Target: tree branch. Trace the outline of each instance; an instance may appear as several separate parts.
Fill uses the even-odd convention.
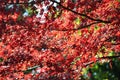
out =
[[[95,19],[85,14],[79,13],[71,9],[69,9],[69,8],[64,6],[58,2],[54,0],[49,0],[51,1],[58,4],[59,5],[63,8],[74,13],[75,14],[86,17],[87,18],[94,21],[106,23],[112,23],[110,21],[106,21],[99,19]]]
[[[75,14],[86,17],[87,18],[94,21],[106,23],[112,23],[109,21],[107,21],[99,19],[95,19],[85,14],[79,13],[73,10],[68,8],[69,7],[66,7],[61,4],[59,4],[61,3],[54,0],[49,0],[52,2],[57,4],[63,8],[74,13]],[[37,4],[35,3],[37,2],[33,1],[29,3],[25,2],[21,3],[12,3],[14,2],[8,3],[7,2],[4,4]],[[44,1],[45,0],[41,0],[41,1],[38,2],[40,3]]]
[[[120,56],[120,55],[116,55],[118,56],[109,56],[97,58],[96,61],[97,62],[102,59],[108,59],[119,58]],[[90,62],[86,63],[83,64],[86,66],[96,63],[93,61]]]
[[[120,57],[120,55],[116,56],[109,56],[98,58],[99,59],[111,59]]]
[[[94,22],[87,25],[77,27],[79,28],[69,29],[50,29],[50,30],[63,31],[73,31],[80,30],[81,29],[90,27],[92,25],[97,24],[102,22]]]

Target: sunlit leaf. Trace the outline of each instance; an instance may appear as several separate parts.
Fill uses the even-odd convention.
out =
[[[56,18],[60,15],[61,11],[56,11],[56,14],[53,16]]]
[[[116,41],[112,39],[111,42],[113,44],[117,43],[116,42]]]
[[[83,68],[81,73],[83,74],[87,74],[88,70],[87,68]]]
[[[75,24],[80,25],[81,21],[79,18],[76,18],[75,20]]]
[[[82,35],[81,30],[78,30],[78,35],[82,36],[80,35]]]
[[[112,51],[108,54],[108,56],[112,56],[116,54],[114,53],[116,52]]]
[[[102,53],[98,53],[97,56],[99,57],[103,57],[103,54]]]

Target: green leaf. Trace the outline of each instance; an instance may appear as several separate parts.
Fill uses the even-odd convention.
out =
[[[71,62],[71,66],[72,65],[76,64],[76,61],[72,61],[74,62]]]
[[[79,18],[76,18],[75,20],[75,24],[79,25],[81,22]]]
[[[88,70],[87,68],[83,68],[82,70],[82,74],[87,74]]]
[[[116,41],[112,39],[111,42],[113,44],[117,43],[116,42]]]
[[[107,48],[104,46],[102,46],[101,50],[107,51]]]
[[[27,11],[29,15],[32,15],[33,13],[33,11],[31,7],[29,7],[25,10]]]
[[[114,56],[115,52],[113,51],[112,51],[107,55],[110,56]]]
[[[28,69],[24,71],[23,70],[24,74],[28,74],[32,72],[34,70],[40,66],[34,66],[29,68]]]
[[[21,21],[22,20],[22,16],[20,14],[17,19],[17,21]]]
[[[100,29],[99,26],[95,26],[94,29],[95,31]]]
[[[117,1],[120,2],[120,0]]]
[[[96,55],[98,55],[98,57],[103,57],[103,55],[104,54],[100,53]]]
[[[59,10],[57,11],[56,12],[56,13],[54,17],[55,18],[57,18],[61,13],[61,11]]]
[[[3,58],[0,58],[0,62],[4,61],[3,60]]]
[[[78,35],[82,36],[80,35],[82,35],[81,30],[78,30]]]
[[[78,57],[74,60],[78,60],[76,61],[80,60],[80,57]]]
[[[85,19],[85,16],[80,16],[84,19]]]
[[[71,63],[72,65],[76,64],[77,63],[75,62],[80,60],[80,57],[76,57],[78,58],[74,58],[76,59],[72,62]]]
[[[100,67],[98,65],[97,63],[94,67],[96,70]]]

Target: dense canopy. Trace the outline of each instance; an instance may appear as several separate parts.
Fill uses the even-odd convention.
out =
[[[97,67],[101,63],[109,64],[110,68],[112,68],[111,62],[113,58],[118,58],[119,62],[120,46],[120,0],[0,0],[0,80],[74,80],[82,80],[83,70],[87,67],[94,67],[94,63],[98,62]],[[98,70],[93,68],[92,68],[93,71]],[[88,76],[91,76],[89,72]]]

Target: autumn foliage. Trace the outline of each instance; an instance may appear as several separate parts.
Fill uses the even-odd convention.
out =
[[[114,52],[117,59],[119,57],[120,47],[120,0],[0,0],[0,80],[30,80],[73,80],[71,79],[79,80],[82,73],[82,68],[89,66],[91,67],[93,63],[107,61],[109,62],[112,57],[109,56],[109,53]]]

